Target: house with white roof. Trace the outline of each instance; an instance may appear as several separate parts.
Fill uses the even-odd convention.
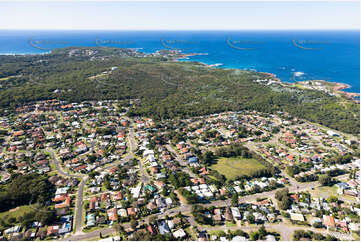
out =
[[[234,219],[236,220],[240,220],[241,218],[241,214],[238,208],[236,207],[232,207],[230,208]]]
[[[173,235],[176,239],[180,238],[184,238],[186,235],[186,234],[183,229],[180,229],[178,230],[174,232],[173,231]]]

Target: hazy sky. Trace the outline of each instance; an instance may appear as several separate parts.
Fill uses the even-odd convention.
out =
[[[23,2],[10,1],[0,1],[0,29],[104,29],[109,30],[113,29],[128,30],[174,30],[185,29],[189,30],[198,29],[208,30],[213,29],[345,29],[360,29],[360,2],[354,2],[222,2],[93,2],[54,2],[33,2],[29,1]]]

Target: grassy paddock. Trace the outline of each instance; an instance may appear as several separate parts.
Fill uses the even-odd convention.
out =
[[[265,167],[264,165],[255,159],[249,159],[238,157],[233,157],[231,158],[222,158],[218,159],[217,163],[212,165],[210,169],[216,170],[221,174],[222,174],[228,179],[233,179],[239,176],[245,175],[249,176],[250,175],[254,172],[261,169],[264,169]]]
[[[357,201],[356,197],[349,196],[345,195],[339,195],[337,192],[337,186],[335,185],[330,187],[328,186],[324,186],[318,187],[311,191],[311,195],[317,197],[321,197],[327,199],[330,195],[335,196],[343,200],[347,200],[349,202],[357,202]]]
[[[26,212],[33,211],[33,208],[28,205],[23,205],[25,206],[20,206],[18,207],[5,212],[1,212],[0,215],[0,219],[9,220],[10,218],[14,218],[18,221],[20,220],[18,219],[26,213]]]

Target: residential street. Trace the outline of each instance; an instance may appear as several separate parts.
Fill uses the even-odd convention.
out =
[[[97,236],[99,236],[100,231],[104,236],[115,231],[110,228],[104,228],[106,229],[101,229],[90,232],[86,234],[79,235],[77,234],[67,238],[62,239],[64,240],[87,240]],[[275,193],[282,188],[276,190],[245,196],[239,198],[239,202],[241,203],[254,201],[258,198],[263,198],[267,197],[270,198],[274,198]],[[294,182],[296,183],[288,187],[290,191],[295,192],[296,190],[299,191],[307,190],[319,186],[319,182],[306,183],[302,183]],[[183,214],[191,212],[191,205],[184,205],[171,209],[169,209],[161,215],[164,216],[171,214],[176,214],[179,212],[183,213]],[[205,207],[218,206],[222,207],[231,205],[231,199],[226,199],[228,200],[223,200],[213,201],[207,204],[203,204]],[[280,229],[288,226],[280,225],[274,227],[274,229],[278,228]],[[235,227],[243,230],[243,225],[242,227]],[[147,216],[149,217],[143,218],[146,220],[151,216]],[[285,232],[284,236],[286,236],[287,232]],[[196,225],[195,223],[191,225]]]
[[[66,177],[81,179],[81,181],[78,186],[75,205],[75,220],[73,226],[74,234],[62,240],[87,240],[99,236],[99,232],[104,236],[115,231],[111,228],[100,229],[87,233],[82,232],[83,212],[84,187],[88,179],[88,175],[74,174],[69,174],[63,169],[53,149],[47,149],[50,155],[58,173],[59,174]],[[131,122],[129,131],[127,137],[129,148],[128,152],[123,159],[105,166],[97,169],[100,172],[120,164],[123,164],[134,158],[134,152],[137,146],[137,142],[135,136],[135,132],[133,126],[133,122],[129,120]],[[313,189],[319,186],[319,182],[302,183],[298,182],[283,171],[281,171],[281,175],[288,179],[290,184],[287,187],[290,192],[298,192]],[[274,197],[276,192],[283,188],[280,188],[275,190],[239,197],[239,203],[252,202],[259,198],[271,198],[277,208],[278,206]],[[283,239],[290,239],[294,230],[305,228],[298,226],[292,226],[281,224],[272,224],[270,225],[266,225],[267,228],[280,231]],[[168,210],[157,216],[160,218],[180,212],[184,214],[190,213],[192,206],[187,204],[181,204],[181,206]],[[171,145],[166,145],[166,147],[175,157],[178,162],[183,166],[183,170],[192,177],[198,177],[186,166],[186,162]],[[208,207],[214,206],[219,207],[231,206],[231,199],[224,200],[218,200],[202,205]],[[152,179],[146,173],[141,160],[139,163],[139,168],[141,176],[141,182],[145,184],[149,183]],[[218,227],[207,228],[207,230],[230,229],[243,229],[244,231],[255,229],[253,226],[231,227],[220,226]],[[200,229],[204,229],[195,223],[194,218],[190,215],[189,220],[190,224]],[[256,145],[256,143],[249,143],[248,145],[250,149],[255,150],[252,146]],[[278,133],[270,142],[275,142],[279,137]],[[94,147],[96,143],[92,142],[90,146]],[[143,218],[147,222],[150,216]],[[339,177],[340,178],[348,175],[344,175]],[[311,228],[310,228],[310,230],[316,230]]]
[[[84,176],[80,184],[78,189],[76,203],[75,212],[76,214],[75,219],[76,223],[75,225],[75,229],[74,229],[76,233],[74,234],[79,234],[83,233],[82,230],[82,224],[83,216],[82,218],[83,212],[83,203],[84,187],[88,179],[88,176]]]
[[[54,150],[49,148],[47,150],[50,154],[53,163],[59,175],[73,178],[82,179],[78,186],[75,203],[75,218],[73,226],[73,230],[75,233],[62,240],[85,240],[94,238],[99,236],[99,232],[104,236],[115,231],[111,228],[106,228],[100,229],[87,233],[82,232],[82,225],[85,218],[83,218],[83,211],[84,189],[88,179],[88,175],[76,174],[71,174],[65,171],[55,153]],[[135,137],[135,133],[133,121],[129,119],[131,129],[130,127],[127,137],[129,149],[124,158],[96,169],[99,173],[115,166],[124,164],[135,157],[134,153],[137,147],[137,141]],[[313,189],[319,186],[319,181],[304,183],[298,182],[287,174],[282,170],[280,174],[289,181],[289,186],[286,186],[290,192],[299,192]],[[278,207],[275,197],[276,192],[283,188],[279,188],[275,190],[239,197],[239,203],[248,203],[256,200],[259,198],[271,198],[275,207]],[[290,225],[280,224],[267,224],[265,228],[280,231],[283,239],[291,239],[292,233],[297,229],[305,229],[305,227],[297,226],[288,226]],[[161,214],[157,214],[158,218],[163,218],[168,215],[173,215],[178,213],[189,214],[192,208],[192,205],[186,204],[180,204],[182,205],[165,211]],[[187,163],[183,158],[171,145],[166,145],[166,148],[172,153],[175,158],[183,168],[183,171],[193,178],[198,177],[187,167]],[[220,207],[231,206],[231,199],[227,199],[225,200],[216,200],[202,205],[205,207],[209,207],[213,206]],[[139,161],[140,180],[143,184],[147,184],[152,180],[146,172],[142,161]],[[250,231],[257,228],[253,226],[230,227],[220,226],[211,228],[207,227],[207,230],[217,230],[222,229],[226,230],[231,229],[241,229],[246,231]],[[206,228],[197,224],[192,216],[189,216],[188,219],[191,225],[200,229],[204,229]],[[257,152],[255,146],[258,144],[250,141],[246,146],[255,152]],[[269,142],[276,142],[280,138],[280,134],[276,134]],[[143,221],[148,221],[150,217],[143,217]],[[91,149],[96,145],[95,142],[91,142]],[[347,174],[337,177],[339,178],[347,176]],[[316,231],[326,233],[322,230],[318,230]],[[316,230],[312,228],[306,228],[310,230]],[[126,227],[130,225],[125,225]]]
[[[47,150],[50,154],[53,162],[55,166],[58,173],[63,176],[81,179],[81,181],[78,186],[78,190],[76,195],[75,216],[75,222],[73,225],[73,230],[75,231],[75,235],[80,235],[84,234],[82,231],[83,211],[84,188],[89,176],[84,175],[79,175],[66,173],[61,167],[60,163],[55,154],[53,150],[49,149]],[[104,171],[110,167],[118,165],[124,163],[128,161],[134,157],[134,152],[136,148],[136,144],[134,131],[133,127],[128,134],[129,146],[130,147],[129,152],[126,157],[118,162],[112,164],[101,168],[99,171]],[[96,144],[92,143],[92,147]]]
[[[72,174],[66,173],[61,167],[60,163],[57,158],[53,150],[51,149],[47,149],[46,151],[50,153],[52,160],[55,166],[58,173],[59,174],[63,176],[76,178],[80,178],[84,177],[82,175]]]
[[[186,162],[183,159],[174,149],[171,145],[166,145],[166,147],[175,157],[175,158],[184,169],[182,170],[187,173],[190,177],[195,178],[196,176],[187,166]]]
[[[59,162],[54,152],[55,151],[48,149],[50,150],[47,150],[50,154],[53,162],[55,166],[58,173],[59,174],[63,176],[81,179],[81,181],[79,185],[78,184],[78,189],[76,197],[75,216],[75,221],[76,221],[73,225],[73,230],[78,234],[82,233],[81,229],[82,221],[82,211],[83,207],[82,205],[83,199],[84,187],[88,178],[87,176],[81,175],[69,174],[63,171]]]

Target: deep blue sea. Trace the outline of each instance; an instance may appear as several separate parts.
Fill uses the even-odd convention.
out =
[[[209,64],[221,63],[220,68],[235,68],[253,70],[274,73],[283,81],[288,82],[303,80],[322,80],[346,83],[352,86],[345,91],[360,92],[360,31],[287,31],[0,31],[0,54],[37,54],[46,53],[55,48],[70,46],[104,46],[124,48],[136,48],[143,52],[149,53],[164,49],[178,49],[185,53],[202,53],[207,55],[191,56],[187,61],[197,61]]]

